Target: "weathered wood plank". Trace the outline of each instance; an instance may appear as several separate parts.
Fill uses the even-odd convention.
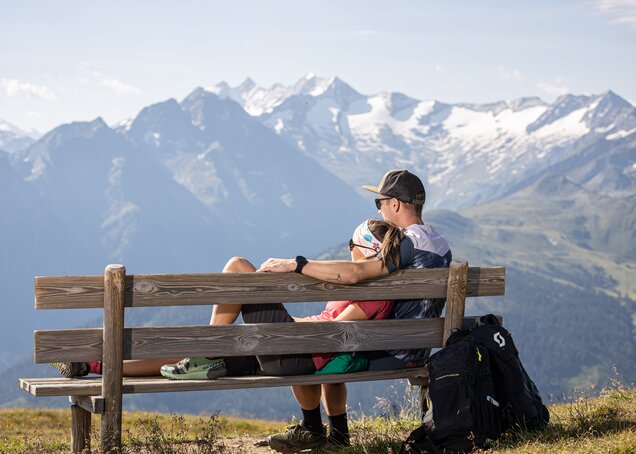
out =
[[[444,326],[443,343],[445,345],[448,338],[454,331],[462,328],[465,310],[465,303],[467,283],[468,265],[467,261],[453,261],[450,266],[449,272],[447,298],[446,305],[446,314]]]
[[[104,412],[102,416],[101,449],[103,453],[119,453],[121,448],[122,400],[123,354],[125,271],[125,267],[121,265],[110,265],[105,269],[104,282],[104,312],[102,377],[103,381],[102,394],[105,403]]]
[[[235,303],[245,304],[339,300],[400,299],[445,297],[447,289],[448,269],[427,269],[423,270],[401,270],[384,277],[352,285],[343,285],[328,283],[295,273],[223,273],[168,275],[127,275],[125,303],[126,307],[169,306],[186,305],[205,305]],[[103,278],[99,276],[65,276],[59,277],[35,277],[35,309],[103,308]],[[505,290],[505,271],[503,267],[483,267],[469,269],[467,289],[467,296],[494,296],[503,295]]]
[[[409,338],[420,347],[441,347],[444,318],[421,320],[394,320],[351,322],[311,322],[302,324],[312,328],[301,328],[297,323],[286,324],[282,332],[279,325],[229,325],[225,326],[149,327],[124,329],[124,359],[153,359],[157,357],[169,358],[201,355],[208,356],[233,356],[249,354],[261,354],[267,347],[262,349],[255,342],[267,338],[276,338],[277,342],[276,354],[295,353],[304,348],[306,344],[296,345],[297,337],[293,337],[294,343],[288,345],[288,336],[296,336],[299,329],[302,335],[313,337],[326,336],[315,341],[308,341],[307,350],[320,350],[312,352],[366,350],[379,345],[380,349],[393,348],[386,345],[402,344],[403,325],[408,327]],[[102,359],[102,328],[90,328],[86,329],[35,331],[35,363],[46,363],[62,361],[88,361]],[[355,338],[343,337],[353,332],[360,338],[365,335],[364,345],[355,342]],[[473,326],[475,317],[464,317],[464,327]],[[340,323],[362,325],[354,327],[331,326]],[[220,338],[223,346],[219,347],[214,345]],[[237,343],[237,338],[246,339]],[[420,345],[418,335],[422,335]],[[376,323],[378,327],[368,326]]]
[[[231,377],[225,377],[212,380],[169,380],[162,377],[128,378],[123,379],[123,394],[216,390],[288,386],[292,385],[334,383],[425,377],[429,376],[425,368],[415,368],[394,371],[369,371],[344,374],[291,376],[285,377],[261,376]],[[40,397],[46,396],[83,395],[100,395],[102,387],[102,378],[80,378],[74,379],[58,378],[25,378],[20,380],[24,385],[23,389],[29,389],[31,394]]]
[[[189,326],[183,327],[141,327],[124,329],[124,359],[171,358],[185,356],[237,356],[271,354],[311,353],[436,347],[441,347],[444,319],[424,319],[420,320],[391,320],[348,322],[320,322]],[[61,361],[85,361],[102,359],[102,330],[97,328],[86,329],[35,331],[35,363],[47,363]]]

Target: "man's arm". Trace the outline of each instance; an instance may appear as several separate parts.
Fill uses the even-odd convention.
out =
[[[343,284],[354,284],[361,281],[389,274],[389,272],[384,266],[381,260],[374,258],[354,262],[341,260],[335,261],[323,261],[309,260],[302,270],[302,274],[324,281]],[[296,268],[296,263],[295,259],[282,259],[270,258],[261,265],[257,272],[293,272]]]

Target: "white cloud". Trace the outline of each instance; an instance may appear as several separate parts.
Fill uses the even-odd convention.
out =
[[[549,96],[560,96],[566,94],[570,92],[570,87],[565,84],[563,79],[558,78],[553,82],[543,82],[537,84],[537,88],[544,93]]]
[[[143,94],[140,89],[117,79],[111,77],[92,67],[90,63],[86,62],[82,62],[80,66],[82,72],[85,75],[78,80],[80,84],[87,86],[98,81],[103,86],[111,90],[115,93],[122,96],[138,96]]]
[[[596,6],[598,11],[608,14],[615,18],[610,23],[625,25],[636,29],[636,0],[598,0]]]
[[[27,118],[31,119],[29,120],[38,119],[42,117],[42,116],[39,112],[33,111],[28,111],[27,114]]]
[[[433,68],[436,73],[441,73],[443,70],[442,66],[438,63],[436,63]]]
[[[115,92],[116,94],[125,96],[129,95],[133,95],[138,96],[142,94],[141,90],[135,87],[115,79],[110,79],[106,78],[101,81],[101,84]]]
[[[506,81],[520,82],[523,81],[523,75],[518,69],[514,69],[510,70],[502,66],[498,66],[497,69],[498,76],[501,80]]]
[[[51,100],[56,100],[58,97],[53,90],[45,86],[32,84],[20,81],[16,79],[8,79],[2,78],[0,81],[0,85],[5,91],[8,96],[17,96],[22,95],[28,97],[33,97]]]

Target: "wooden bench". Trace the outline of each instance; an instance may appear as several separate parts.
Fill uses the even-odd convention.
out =
[[[72,415],[72,448],[74,452],[90,450],[90,431],[91,413],[101,414],[101,452],[119,452],[121,445],[122,394],[287,386],[295,384],[335,383],[408,378],[412,384],[427,386],[427,373],[425,368],[378,372],[361,372],[348,374],[275,377],[227,377],[206,381],[171,381],[162,377],[132,378],[122,377],[122,360],[201,356],[225,356],[362,351],[413,348],[440,347],[453,330],[463,325],[465,296],[495,296],[504,294],[505,270],[501,267],[468,268],[467,262],[452,262],[450,269],[401,270],[384,277],[352,285],[339,285],[292,273],[221,273],[178,275],[126,275],[123,265],[108,265],[103,276],[35,277],[35,308],[43,309],[103,308],[103,328],[34,331],[35,363],[103,360],[103,376],[95,378],[19,378],[20,387],[35,396],[70,396]],[[240,303],[245,304],[339,300],[365,300],[431,298],[447,298],[445,318],[438,319],[343,322],[323,322],[173,327],[124,327],[124,308]]]

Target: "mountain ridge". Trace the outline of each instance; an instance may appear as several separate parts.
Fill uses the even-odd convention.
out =
[[[101,118],[59,126],[25,148],[0,154],[0,206],[11,215],[0,218],[0,284],[5,290],[0,327],[12,351],[0,350],[1,358],[14,358],[32,349],[32,329],[58,328],[95,319],[95,314],[78,314],[74,320],[53,312],[32,314],[33,275],[100,274],[107,263],[123,261],[130,273],[217,271],[232,254],[248,257],[256,263],[269,256],[346,257],[349,233],[362,219],[377,216],[370,193],[362,198],[355,189],[361,184],[376,183],[388,168],[405,167],[424,177],[428,195],[423,217],[450,240],[455,257],[467,257],[472,265],[506,265],[509,276],[506,300],[477,300],[468,312],[501,312],[522,348],[523,359],[543,391],[560,392],[578,384],[603,383],[613,363],[624,363],[630,381],[636,374],[623,356],[634,353],[636,230],[636,132],[634,108],[611,91],[600,95],[567,95],[550,104],[533,97],[479,105],[423,101],[398,93],[361,94],[342,80],[309,75],[293,85],[260,89],[251,79],[236,87],[219,84],[216,94],[199,86],[180,101],[171,98],[145,107],[134,118],[109,127]],[[199,312],[141,312],[126,319],[131,323],[206,322],[210,314]],[[141,397],[133,405],[177,405],[181,396],[154,403]],[[577,339],[581,327],[599,333],[600,339]],[[23,360],[0,380],[13,385]],[[357,396],[375,395],[368,389],[354,388]],[[562,334],[554,321],[568,318]],[[612,322],[596,328],[603,315]],[[613,349],[613,337],[622,350]],[[263,401],[263,412],[272,403]]]
[[[386,168],[410,167],[427,177],[431,192],[436,194],[437,206],[466,207],[497,198],[500,193],[509,193],[521,174],[538,173],[564,159],[585,143],[592,141],[601,146],[602,141],[636,131],[636,111],[631,104],[610,90],[598,95],[563,95],[550,105],[535,96],[480,105],[472,103],[446,104],[438,101],[420,101],[399,93],[381,93],[354,98],[339,97],[325,90],[313,93],[301,90],[308,78],[304,78],[289,87],[275,86],[278,96],[276,103],[258,104],[274,94],[252,83],[249,91],[259,90],[259,97],[250,97],[235,86],[232,97],[249,113],[259,118],[271,129],[335,174],[349,179],[354,187],[379,178]],[[394,109],[391,100],[400,97],[409,101],[408,109]],[[460,184],[474,195],[461,194],[453,188],[459,175],[465,180]],[[636,192],[636,182],[629,176],[629,191]],[[319,83],[328,84],[330,79],[322,78]],[[217,91],[220,96],[227,96],[227,92]]]

